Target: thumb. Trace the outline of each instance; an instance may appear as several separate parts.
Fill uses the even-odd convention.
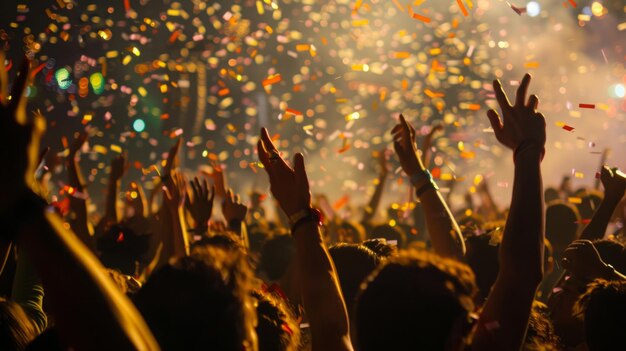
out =
[[[294,157],[294,166],[296,185],[300,187],[306,187],[307,190],[309,186],[308,178],[306,172],[304,161],[303,153],[297,153]]]

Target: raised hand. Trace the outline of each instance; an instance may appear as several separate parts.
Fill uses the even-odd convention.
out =
[[[207,228],[209,219],[211,218],[215,193],[215,187],[210,188],[206,179],[201,182],[196,176],[194,180],[189,182],[193,193],[193,197],[187,195],[188,201],[188,208],[198,227]],[[191,201],[192,197],[194,201]]]
[[[233,193],[232,189],[229,189],[226,194],[226,196],[222,204],[222,212],[225,218],[226,222],[230,225],[234,221],[244,222],[245,217],[248,209],[246,205],[242,204],[240,200],[240,196]]]
[[[614,198],[620,200],[624,195],[626,191],[626,175],[617,168],[610,168],[606,165],[602,167],[600,178],[605,190],[605,196]]]
[[[221,165],[216,162],[212,162],[211,165],[213,170],[210,176],[213,180],[213,184],[214,184],[217,195],[222,198],[226,198],[226,178],[225,180],[224,170]]]
[[[111,167],[110,176],[112,181],[119,181],[129,168],[129,163],[128,163],[126,154],[125,153],[115,157],[111,162]]]
[[[186,189],[186,180],[184,176],[180,171],[176,170],[172,170],[169,175],[164,181],[163,185],[163,189],[165,193],[164,201],[170,210],[177,210],[182,207],[185,199]]]
[[[262,127],[261,132],[261,136],[257,144],[257,149],[259,158],[265,169],[270,179],[270,189],[272,193],[285,213],[289,216],[291,216],[300,211],[305,210],[311,207],[311,195],[309,189],[309,184],[305,168],[303,155],[299,153],[294,156],[294,167],[289,166],[281,156],[279,152],[273,143],[266,129]]]
[[[27,118],[26,107],[27,98],[24,94],[29,74],[30,60],[24,59],[14,83],[9,97],[6,93],[8,89],[8,80],[6,70],[2,65],[0,69],[0,159],[3,169],[0,173],[0,184],[2,184],[0,209],[10,204],[24,190],[28,189],[34,181],[34,172],[38,164],[39,148],[41,137],[45,130],[45,120],[40,114],[36,114],[31,118]],[[4,63],[4,54],[0,51],[0,62]]]
[[[597,278],[605,278],[608,271],[610,274],[614,270],[603,261],[599,253],[591,241],[587,240],[576,240],[568,246],[568,247],[564,252],[564,256],[562,260],[562,264],[567,271],[571,272],[573,276],[584,281],[590,281]]]
[[[85,132],[80,132],[74,139],[72,143],[69,147],[69,153],[68,158],[69,160],[73,160],[73,159],[76,154],[82,147],[88,139],[88,134]]]
[[[496,137],[499,142],[515,151],[524,142],[531,143],[543,150],[546,140],[546,125],[544,116],[537,112],[539,100],[537,96],[533,94],[526,100],[527,91],[532,77],[527,73],[522,80],[517,90],[515,105],[511,105],[506,94],[503,89],[499,80],[493,81],[493,86],[498,103],[502,113],[501,117],[495,109],[491,109],[486,113],[492,126]]]
[[[417,153],[417,147],[415,141],[415,131],[412,125],[408,123],[402,113],[400,116],[400,123],[393,128],[391,132],[393,135],[395,152],[398,156],[402,168],[407,175],[411,176],[425,170],[424,166]]]
[[[166,178],[169,176],[173,169],[177,168],[179,164],[179,160],[178,155],[182,142],[182,138],[179,138],[169,151],[165,166],[164,165],[162,177]]]

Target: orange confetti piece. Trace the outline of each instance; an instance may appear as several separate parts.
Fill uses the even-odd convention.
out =
[[[470,110],[476,111],[480,110],[481,106],[480,104],[468,104],[467,107]]]
[[[398,0],[392,0],[396,7],[398,7],[398,8],[401,12],[405,12],[404,7],[400,4]]]
[[[130,11],[131,7],[130,6],[130,0],[124,0],[124,7],[126,12]]]
[[[468,12],[463,3],[462,0],[457,0],[457,3],[461,11],[466,18],[468,16]]]
[[[349,197],[348,195],[344,195],[338,200],[332,206],[334,210],[339,210],[345,206],[349,201]]]
[[[437,98],[444,97],[445,95],[444,93],[436,92],[434,92],[427,88],[427,89],[424,90],[424,92],[428,97],[433,98]]]
[[[425,23],[430,23],[431,21],[432,20],[428,17],[415,13],[414,13],[410,16],[414,19],[420,20],[421,21]]]
[[[169,43],[172,44],[175,42],[181,33],[181,31],[179,30],[175,30],[177,31],[174,31],[168,40]]]
[[[310,48],[310,44],[297,44],[296,47],[296,51],[308,51]]]
[[[264,80],[263,81],[262,83],[263,87],[267,87],[265,86],[276,84],[282,81],[282,78],[280,74],[278,74],[270,76]]]
[[[301,111],[290,108],[288,108],[287,107],[286,112],[291,114],[294,115],[298,116],[299,115],[303,115],[303,113]]]
[[[539,66],[539,62],[528,62],[524,64],[524,67],[527,68],[538,68]]]
[[[224,96],[229,94],[230,92],[231,91],[227,88],[225,88],[218,91],[218,96]]]
[[[402,59],[410,57],[410,53],[408,52],[396,52],[395,54],[394,52],[394,57],[397,58],[402,58]]]

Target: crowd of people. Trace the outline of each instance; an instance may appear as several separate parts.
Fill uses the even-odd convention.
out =
[[[560,188],[543,188],[541,169],[546,140],[546,124],[536,95],[528,95],[531,75],[524,76],[511,103],[498,80],[492,85],[500,110],[489,110],[487,116],[498,142],[512,151],[514,178],[510,207],[498,209],[485,182],[477,187],[481,205],[474,205],[469,196],[466,207],[452,210],[428,169],[430,145],[417,148],[415,127],[401,113],[392,131],[394,152],[415,195],[408,209],[393,205],[383,223],[374,222],[388,173],[385,152],[381,152],[380,173],[375,192],[359,218],[342,219],[334,216],[322,189],[310,188],[303,154],[298,154],[286,161],[266,128],[261,129],[257,147],[258,158],[269,178],[272,201],[264,200],[269,194],[255,193],[247,203],[232,189],[218,164],[209,178],[191,175],[179,166],[180,140],[172,147],[162,167],[158,185],[147,195],[137,181],[127,180],[128,189],[119,189],[129,161],[124,153],[111,161],[105,208],[97,214],[89,210],[89,190],[80,169],[80,153],[88,139],[86,132],[74,135],[64,161],[69,205],[61,206],[50,202],[49,183],[56,175],[48,163],[47,148],[39,143],[46,127],[43,115],[26,113],[29,66],[27,59],[13,81],[11,94],[5,69],[2,73],[0,120],[0,213],[3,225],[0,252],[2,293],[7,297],[0,303],[0,350],[237,350],[282,351],[309,350],[626,350],[626,295],[626,252],[620,239],[626,176],[616,168],[602,167],[599,177],[605,192],[583,188],[576,191],[565,181]],[[269,219],[265,207],[274,200],[281,214]],[[213,214],[215,204],[221,204],[222,219]],[[581,199],[577,205],[566,200],[573,196]]]

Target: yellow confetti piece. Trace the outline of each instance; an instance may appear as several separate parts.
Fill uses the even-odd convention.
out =
[[[123,150],[122,149],[120,146],[113,144],[110,145],[110,150],[114,152],[119,153],[121,154]]]
[[[296,51],[303,52],[301,51],[306,51],[310,50],[310,44],[300,44],[296,45]]]
[[[352,26],[355,27],[363,26],[368,25],[369,21],[368,19],[362,19],[360,20],[353,20],[352,22]]]
[[[584,173],[580,172],[575,172],[574,174],[575,178],[582,179],[584,178]]]
[[[92,148],[93,151],[100,154],[106,155],[108,151],[109,150],[105,147],[101,145],[93,145]]]
[[[524,65],[525,68],[538,68],[539,66],[539,62],[526,62]]]
[[[568,202],[574,204],[580,204],[582,203],[582,199],[578,197],[568,197]]]

